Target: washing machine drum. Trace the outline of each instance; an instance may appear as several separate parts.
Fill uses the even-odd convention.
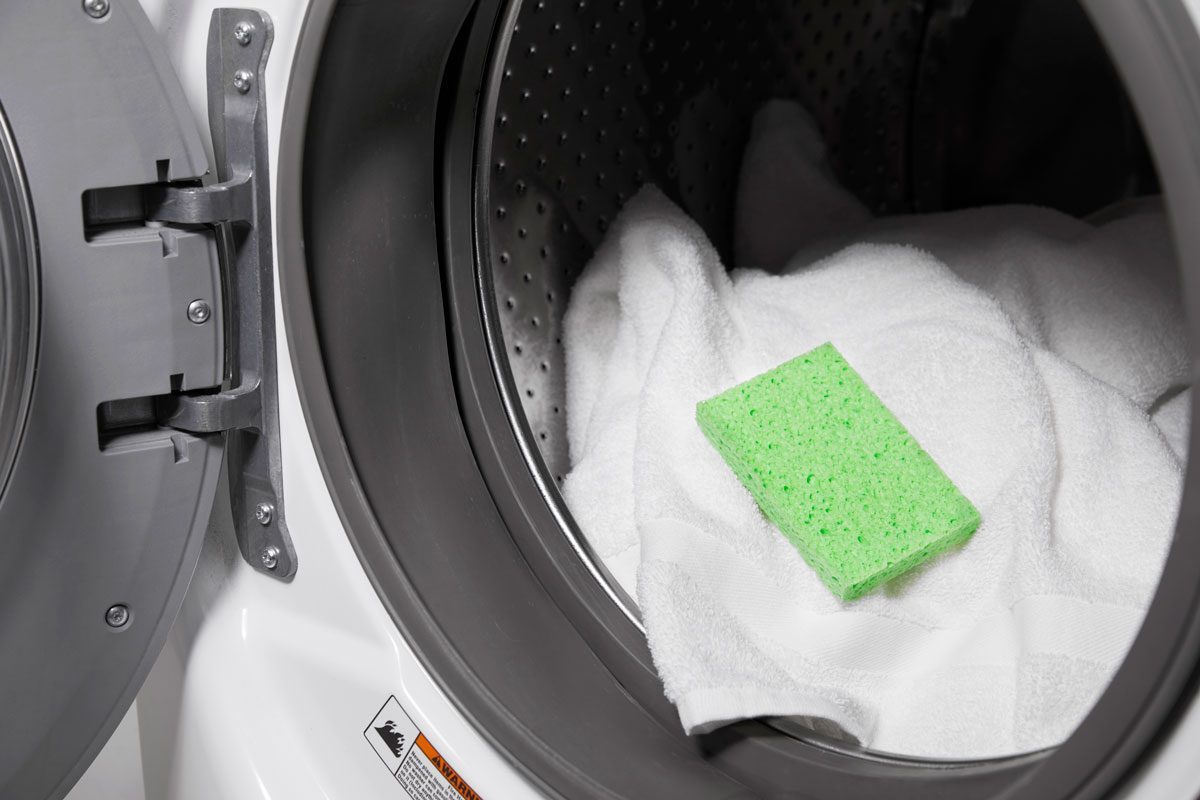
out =
[[[405,3],[344,3],[312,15],[304,38],[318,55],[295,76],[284,148],[303,169],[293,227],[281,220],[286,301],[308,415],[345,522],[379,591],[417,652],[467,716],[548,793],[568,797],[1096,797],[1116,790],[1171,731],[1172,711],[1189,699],[1200,643],[1196,486],[1189,482],[1161,585],[1131,653],[1094,710],[1072,737],[1053,750],[977,762],[937,763],[870,752],[835,735],[777,720],[750,720],[699,736],[685,736],[655,674],[636,606],[594,558],[558,488],[568,469],[562,319],[572,286],[625,202],[644,184],[654,183],[701,225],[722,255],[731,255],[734,192],[752,115],[768,98],[793,98],[815,118],[838,180],[877,215],[946,210],[995,203],[1037,203],[1081,217],[1127,198],[1164,191],[1184,266],[1200,255],[1193,224],[1181,225],[1200,200],[1200,163],[1192,130],[1200,130],[1200,108],[1186,89],[1200,72],[1200,40],[1183,4],[1055,0],[924,2],[901,0],[513,0],[460,1],[415,10]]]

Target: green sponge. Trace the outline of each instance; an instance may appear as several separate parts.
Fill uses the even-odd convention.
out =
[[[755,498],[766,517],[780,529],[833,593],[844,600],[853,600],[971,536],[979,524],[980,514],[829,342],[697,405],[696,415],[700,428]]]

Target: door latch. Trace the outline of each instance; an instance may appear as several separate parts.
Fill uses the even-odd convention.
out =
[[[179,392],[157,398],[159,424],[198,434],[224,434],[233,518],[241,554],[257,571],[288,581],[296,572],[297,560],[284,515],[278,407],[272,240],[267,128],[262,82],[273,35],[270,17],[256,10],[223,8],[212,13],[207,48],[208,111],[216,169],[215,182],[198,186],[156,185],[145,197],[146,218],[161,222],[212,226],[216,229],[225,299],[226,343],[224,385],[216,392]]]

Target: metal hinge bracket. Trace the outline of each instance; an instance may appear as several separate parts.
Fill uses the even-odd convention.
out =
[[[213,11],[209,30],[207,68],[210,125],[216,168],[216,182],[198,187],[158,186],[146,197],[147,217],[156,221],[216,226],[226,306],[226,387],[214,393],[185,393],[159,398],[159,423],[198,434],[225,434],[232,513],[239,546],[244,558],[258,571],[288,581],[295,574],[297,561],[284,516],[278,410],[272,242],[266,118],[261,84],[273,35],[270,17],[256,10],[224,8]]]

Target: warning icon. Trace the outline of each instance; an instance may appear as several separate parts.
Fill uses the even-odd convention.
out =
[[[363,731],[363,735],[403,790],[408,800],[482,800],[475,791],[420,730],[400,705],[395,696],[390,696]]]
[[[393,695],[384,703],[368,726],[363,730],[363,734],[379,757],[394,775],[398,772],[405,758],[411,750],[415,740],[420,731],[404,711]]]
[[[387,720],[383,726],[377,727],[375,729],[384,742],[394,755],[398,758],[402,757],[405,740],[404,734],[396,730],[395,722],[391,720]]]

